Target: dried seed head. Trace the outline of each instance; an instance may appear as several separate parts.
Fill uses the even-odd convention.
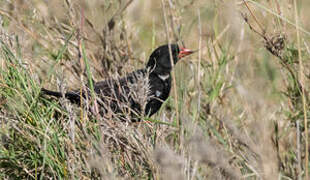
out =
[[[270,38],[266,40],[265,41],[265,46],[267,49],[269,51],[274,55],[280,58],[281,60],[283,57],[283,51],[285,47],[286,35],[281,33],[280,34],[276,34],[274,35]]]

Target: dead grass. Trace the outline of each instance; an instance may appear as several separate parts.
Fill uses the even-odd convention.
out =
[[[76,179],[279,179],[307,179],[308,167],[308,120],[307,116],[309,104],[309,24],[307,20],[309,7],[309,1],[268,1],[234,1],[230,2],[214,1],[144,1],[90,1],[68,0],[62,2],[47,1],[0,1],[0,42],[1,46],[0,71],[0,177],[4,179],[18,178],[27,179]],[[88,112],[97,108],[92,98],[82,106],[75,106],[63,99],[58,102],[54,100],[42,98],[39,93],[41,87],[64,91],[68,89],[85,88],[93,82],[109,77],[118,77],[144,66],[151,51],[158,46],[169,42],[177,42],[193,49],[199,49],[199,53],[179,62],[174,69],[175,81],[171,96],[164,104],[160,112],[150,118],[142,117],[143,121],[139,123],[120,122],[108,116],[100,116]],[[137,98],[145,99],[137,94]]]

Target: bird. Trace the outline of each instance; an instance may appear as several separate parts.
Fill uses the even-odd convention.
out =
[[[140,117],[144,115],[150,117],[157,112],[168,97],[171,89],[171,72],[173,67],[180,59],[195,52],[193,50],[181,47],[177,44],[166,44],[160,46],[153,51],[150,56],[145,68],[139,69],[119,78],[110,78],[94,83],[93,87],[100,110],[100,114],[121,114],[121,120],[128,119],[133,122],[140,121]],[[67,99],[72,103],[76,104],[80,104],[83,97],[85,99],[91,97],[91,91],[88,86],[87,90],[80,91],[80,89],[71,91],[65,93],[48,90],[44,88],[40,89],[42,94],[52,96],[59,98],[63,97]],[[128,116],[130,118],[124,118]]]

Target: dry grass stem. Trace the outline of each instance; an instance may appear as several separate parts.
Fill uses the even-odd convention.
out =
[[[0,1],[0,174],[0,179],[223,179],[309,179],[309,126],[310,50],[308,41],[310,25],[307,20],[310,13],[308,0],[261,1],[245,0],[228,2],[224,1],[173,0],[151,1],[120,1],[102,0],[84,1],[78,0],[52,1]],[[144,68],[151,53],[158,45],[179,43],[178,46],[200,51],[181,59],[173,68],[171,97],[165,101],[158,112],[150,117],[144,114],[151,87],[148,71],[137,71],[132,77],[137,83],[121,78],[133,71]],[[78,106],[63,98],[58,99],[40,94],[43,88],[64,92],[79,89],[80,96],[86,95]],[[111,90],[109,94],[95,94],[93,84],[105,79],[111,80],[104,81]],[[140,110],[131,107],[130,101],[138,102]]]

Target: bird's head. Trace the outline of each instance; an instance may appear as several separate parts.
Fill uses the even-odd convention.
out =
[[[151,68],[152,72],[154,72],[158,74],[169,74],[172,68],[169,51],[169,45],[167,44],[168,45],[163,45],[154,50],[151,55],[148,62],[147,67],[150,68]],[[174,64],[175,64],[179,61],[178,60],[184,57],[193,53],[194,52],[190,50],[185,48],[178,48],[180,47],[176,44],[170,44],[172,57],[173,59]]]

